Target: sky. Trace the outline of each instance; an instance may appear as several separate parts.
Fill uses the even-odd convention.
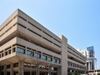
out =
[[[48,29],[58,36],[60,35],[64,35],[68,40],[68,43],[73,47],[76,49],[80,49],[83,50],[90,46],[94,46],[95,54],[96,59],[97,57],[97,68],[100,69],[100,64],[99,66],[100,60],[100,41],[100,0],[0,0],[0,25],[16,10],[19,8],[20,9],[34,19]]]

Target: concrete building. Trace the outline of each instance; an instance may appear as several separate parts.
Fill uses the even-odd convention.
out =
[[[96,61],[94,48],[95,47],[91,46],[89,48],[88,46],[86,50],[82,50],[78,49],[77,50],[81,53],[87,58],[87,62],[86,67],[87,65],[87,71],[92,70],[96,69],[95,68],[95,59]]]
[[[85,73],[86,68],[85,63],[86,65],[86,57],[79,52],[71,46],[68,43],[68,42],[67,38],[62,35],[58,36],[57,36],[47,29],[41,25],[22,11],[18,9],[0,26],[0,75],[48,75],[49,72],[49,75],[67,75],[72,72],[79,73]]]
[[[100,69],[96,69],[98,70],[91,70],[89,71],[89,75],[97,75],[99,73],[100,75]]]

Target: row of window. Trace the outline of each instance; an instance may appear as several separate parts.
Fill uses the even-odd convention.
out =
[[[41,55],[41,52],[37,52],[34,50],[27,47],[27,55],[36,57],[36,58],[42,58],[43,60],[52,61],[54,62],[60,64],[60,59],[59,58],[52,58],[52,56],[45,54],[44,53]],[[4,51],[0,52],[0,58],[6,56],[16,51],[16,48],[18,53],[25,54],[25,47],[20,45],[14,45],[11,51],[11,47],[8,48],[7,49],[5,49],[5,52]],[[15,47],[14,46],[17,46],[17,48]],[[29,50],[32,50],[32,51]],[[33,51],[33,52],[32,51]]]
[[[87,69],[84,67],[80,66],[73,63],[68,62],[67,65],[73,67],[84,69]]]
[[[47,57],[49,56],[42,55],[42,57],[41,57],[41,53],[39,53],[37,52],[38,53],[35,52],[35,55],[34,54],[34,52],[28,51],[27,49],[27,55],[32,56],[34,56],[37,58],[41,58],[44,60],[52,61],[52,57]],[[17,52],[23,54],[25,54],[25,50],[20,48],[17,48]],[[54,57],[53,62],[58,63],[60,63],[60,60],[59,59],[55,59]]]
[[[30,68],[31,67],[36,69],[37,65],[36,64],[32,64],[30,63],[24,62],[24,67]],[[48,70],[49,67],[48,66],[40,65],[39,66],[40,69],[44,69]],[[19,63],[14,63],[13,66],[14,68],[19,66]],[[10,63],[9,65],[6,65],[7,70],[8,69],[12,68],[11,67]],[[57,71],[57,68],[53,67],[51,67],[51,70],[53,70]],[[2,66],[0,67],[3,71],[4,70],[4,66]]]

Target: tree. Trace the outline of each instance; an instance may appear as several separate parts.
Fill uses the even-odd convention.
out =
[[[71,75],[76,75],[73,73],[71,73]]]
[[[100,73],[96,74],[99,75],[100,75]]]

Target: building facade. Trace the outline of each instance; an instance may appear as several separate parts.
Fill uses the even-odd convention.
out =
[[[95,69],[97,70],[91,70],[89,71],[89,75],[96,75],[100,74],[100,69]]]
[[[86,67],[87,65],[87,71],[92,70],[96,69],[95,68],[95,58],[96,60],[95,55],[94,47],[92,46],[89,47],[88,46],[86,50],[82,50],[78,49],[77,50],[81,53],[87,58],[87,62]]]
[[[68,43],[68,42],[67,38],[62,35],[58,36],[57,36],[47,29],[41,25],[33,19],[23,12],[21,10],[17,9],[0,27],[0,75],[49,75],[67,75],[73,72],[76,73],[85,73],[86,69],[86,65],[85,67],[86,61],[86,57],[79,52],[71,46]]]

